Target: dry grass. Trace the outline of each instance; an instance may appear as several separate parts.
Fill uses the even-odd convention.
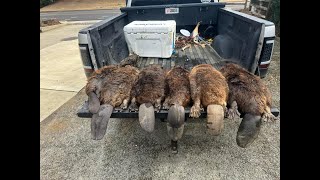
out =
[[[44,27],[54,25],[61,24],[58,20],[54,19],[50,19],[52,20],[40,20],[40,27]]]

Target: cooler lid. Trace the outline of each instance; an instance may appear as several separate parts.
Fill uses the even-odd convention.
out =
[[[124,31],[128,33],[138,33],[142,32],[157,33],[166,33],[174,31],[176,27],[176,22],[173,20],[169,20],[165,21],[134,21],[130,23],[124,27]]]

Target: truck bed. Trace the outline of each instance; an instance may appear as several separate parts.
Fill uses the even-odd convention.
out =
[[[219,62],[221,61],[221,57],[216,53],[216,51],[207,45],[204,47],[197,45],[193,45],[183,51],[180,49],[175,49],[175,53],[169,58],[158,58],[144,57],[140,57],[137,62],[137,67],[140,69],[149,65],[154,64],[158,64],[162,66],[165,70],[169,70],[176,65],[181,66],[189,70],[191,70],[193,66],[200,64],[212,64],[216,69],[220,68]],[[128,110],[119,110],[115,109],[112,114],[110,118],[138,118],[138,112],[131,112]],[[88,109],[88,102],[86,101],[83,106],[79,108],[77,115],[84,118],[91,118],[92,116]],[[160,112],[156,112],[154,117],[161,119],[166,119],[168,111],[161,108]],[[190,107],[185,108],[186,117],[189,117]],[[200,118],[206,117],[206,111],[202,111]]]
[[[151,64],[160,64],[166,71],[178,64],[186,69],[191,70],[194,65],[201,64],[210,64],[217,69],[221,68],[223,58],[239,62],[244,68],[253,73],[256,71],[264,38],[264,29],[265,25],[261,22],[245,17],[240,14],[224,8],[224,4],[218,3],[195,3],[193,4],[183,4],[165,5],[149,6],[129,7],[121,8],[121,14],[111,19],[107,19],[99,22],[94,25],[80,31],[79,34],[79,44],[83,65],[87,76],[91,75],[92,71],[110,64],[117,64],[129,54],[123,30],[124,26],[133,21],[154,20],[175,20],[177,24],[177,33],[181,28],[186,29],[191,32],[198,22],[202,22],[199,28],[200,34],[204,34],[205,29],[211,26],[214,30],[212,36],[216,37],[219,36],[221,40],[214,38],[216,52],[211,46],[202,47],[197,45],[193,45],[189,48],[185,49],[185,51],[177,50],[173,54],[171,58],[159,58],[143,57],[138,60],[137,67],[141,69]],[[127,110],[120,112],[115,109],[110,118],[138,118],[138,112],[131,112]],[[77,116],[85,118],[91,118],[92,114],[88,111],[88,105],[86,101],[79,109]],[[166,119],[168,111],[161,108],[160,112],[155,112],[155,117],[161,119]],[[165,8],[179,8],[179,13],[175,14],[165,14]],[[280,112],[276,109],[272,109],[272,113],[277,116]],[[189,113],[190,107],[185,108],[186,117],[189,117]],[[200,118],[206,117],[206,112],[202,110]],[[232,46],[231,51],[224,51]]]
[[[137,63],[137,67],[141,69],[151,64],[158,64],[162,66],[165,70],[168,70],[172,68],[176,65],[179,65],[189,70],[191,70],[193,66],[200,64],[210,64],[214,66],[215,68],[219,69],[220,67],[219,62],[221,61],[221,57],[210,47],[208,45],[204,47],[204,48],[198,45],[192,45],[191,47],[186,49],[183,52],[181,49],[177,50],[176,48],[176,51],[172,56],[171,58],[154,58],[140,57]]]
[[[186,49],[183,51],[180,49],[173,54],[171,58],[159,58],[141,57],[138,59],[137,66],[140,70],[141,69],[151,64],[159,64],[166,70],[173,68],[177,64],[184,67],[189,70],[194,66],[198,64],[209,64],[213,65],[216,69],[220,69],[221,66],[219,62],[223,59],[209,46],[202,47],[197,45],[192,45],[191,47]],[[114,109],[113,114],[112,112],[111,118],[138,118],[138,112],[132,112],[128,110],[120,110]],[[79,109],[77,113],[78,117],[85,118],[91,118],[92,116],[88,109],[88,102],[86,101]],[[160,112],[155,112],[155,118],[163,120],[167,118],[168,111],[164,109],[161,109]],[[185,117],[188,118],[191,106],[190,107],[185,108]],[[274,115],[278,116],[279,112],[277,108],[272,108],[271,110]],[[207,114],[205,110],[200,113],[201,114],[200,118],[205,118]]]

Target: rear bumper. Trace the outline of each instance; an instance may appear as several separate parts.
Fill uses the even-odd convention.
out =
[[[268,68],[261,68],[259,69],[260,73],[260,78],[265,78],[267,74],[268,70]]]

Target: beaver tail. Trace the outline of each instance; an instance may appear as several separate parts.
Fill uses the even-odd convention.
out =
[[[213,105],[213,104],[207,106],[207,124],[208,132],[213,135],[215,136],[220,135],[224,128],[224,110],[222,106],[220,105]]]
[[[249,145],[257,138],[260,131],[261,123],[261,116],[248,113],[246,114],[245,114],[238,129],[237,135],[236,139],[237,145],[243,148],[247,147]]]
[[[88,101],[89,111],[93,114],[97,113],[99,110],[100,106],[100,102],[96,94],[97,93],[91,92],[89,92],[88,95]]]
[[[154,131],[155,121],[155,112],[153,105],[150,103],[144,103],[139,106],[139,121],[140,125],[144,130],[148,132],[152,132]]]
[[[167,130],[168,134],[171,139],[171,140],[176,141],[180,139],[182,137],[183,133],[185,117],[185,111],[183,106],[174,104],[176,105],[172,105],[169,110],[168,113],[167,122],[168,120],[167,126]]]
[[[93,115],[91,121],[91,133],[92,139],[97,140],[101,140],[104,136],[106,132],[109,119],[110,119],[114,107],[108,104],[105,104],[101,105],[98,112],[94,114]]]

